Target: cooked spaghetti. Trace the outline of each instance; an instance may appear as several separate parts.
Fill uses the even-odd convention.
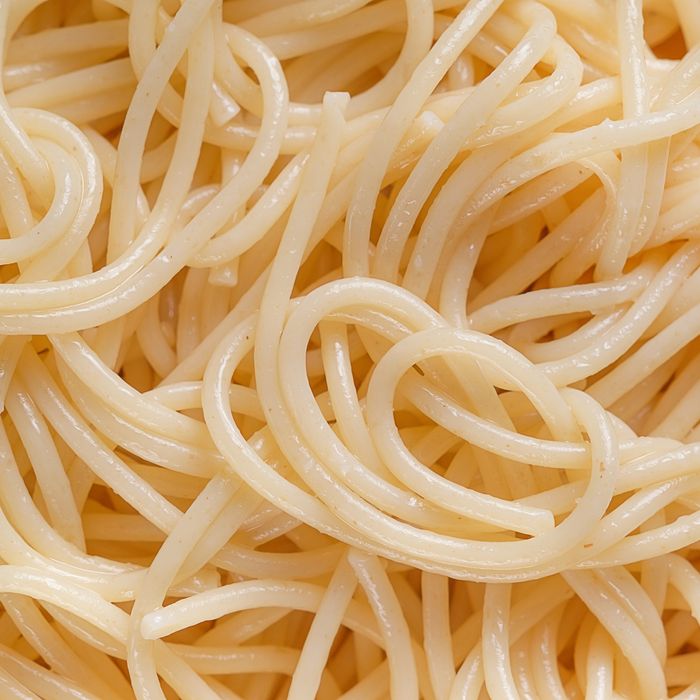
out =
[[[0,696],[25,699],[347,700],[618,699],[700,699],[700,6],[692,0],[6,0],[0,3],[2,89],[0,107]]]

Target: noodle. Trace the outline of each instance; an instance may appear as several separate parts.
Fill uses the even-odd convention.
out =
[[[99,0],[13,0],[0,5],[0,698],[97,700],[381,700],[700,699],[700,207],[700,11],[691,0]]]

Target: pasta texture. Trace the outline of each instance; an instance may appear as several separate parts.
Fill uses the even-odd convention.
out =
[[[700,699],[700,8],[691,0],[0,0],[0,661],[0,698],[61,700],[485,700],[621,700]]]

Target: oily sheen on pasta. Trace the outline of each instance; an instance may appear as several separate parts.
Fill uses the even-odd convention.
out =
[[[699,700],[700,692],[700,7],[695,0],[52,0],[0,0],[0,626],[0,697],[27,700],[487,700]]]

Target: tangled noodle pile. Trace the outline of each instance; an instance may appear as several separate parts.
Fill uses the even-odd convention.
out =
[[[700,698],[700,48],[700,6],[693,0],[179,0],[5,0],[0,3],[3,91],[0,102],[0,695],[24,699],[346,700],[617,699]]]

